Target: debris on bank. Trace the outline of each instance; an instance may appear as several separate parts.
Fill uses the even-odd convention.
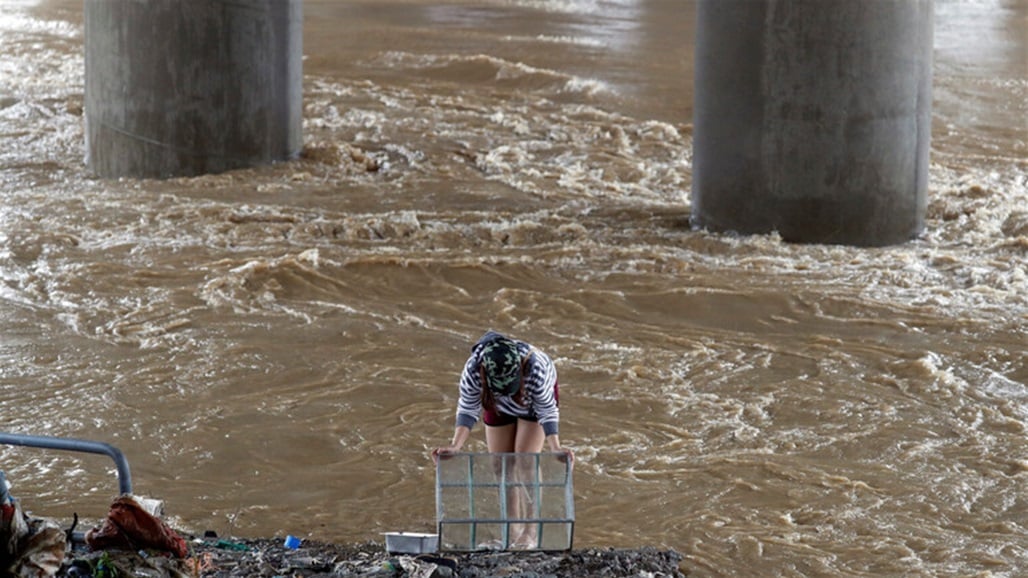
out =
[[[0,443],[111,455],[118,467],[120,494],[112,503],[103,523],[84,532],[77,532],[78,518],[75,514],[69,529],[52,520],[30,516],[9,492],[10,485],[0,471],[0,578],[371,578],[591,578],[595,577],[632,578],[680,578],[689,573],[681,568],[683,556],[675,551],[651,548],[631,549],[584,549],[554,552],[536,550],[409,554],[399,552],[429,552],[438,548],[438,542],[413,550],[372,542],[344,545],[307,541],[293,536],[271,539],[225,539],[209,531],[199,538],[176,531],[161,519],[164,515],[163,501],[133,496],[127,461],[118,449],[104,443],[82,440],[0,433]]]
[[[682,555],[672,550],[642,549],[581,549],[564,552],[504,551],[402,555],[387,552],[384,544],[372,542],[341,545],[298,539],[292,536],[281,539],[245,539],[221,538],[209,531],[202,537],[187,536],[170,528],[162,519],[162,502],[123,495],[114,500],[104,523],[83,533],[75,531],[78,517],[69,529],[62,529],[55,521],[28,516],[6,490],[6,484],[0,478],[0,578],[286,578],[478,578],[497,577],[520,578],[574,578],[599,577],[676,578],[686,575],[680,567]]]
[[[247,550],[229,550],[220,548],[207,541],[194,554],[204,567],[201,576],[212,578],[256,577],[379,578],[583,578],[590,577],[679,578],[686,575],[679,567],[683,556],[672,550],[659,550],[654,548],[628,549],[582,549],[565,552],[511,551],[450,554],[396,555],[386,552],[382,543],[371,542],[349,545],[339,545],[304,541],[299,549],[289,550],[278,540],[240,540]]]

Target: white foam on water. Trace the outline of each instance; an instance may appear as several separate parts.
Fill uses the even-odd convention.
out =
[[[546,12],[583,15],[596,14],[617,14],[632,9],[638,4],[640,0],[494,0],[498,3],[509,5],[519,8],[527,8]]]
[[[543,43],[552,44],[563,44],[593,48],[601,48],[605,46],[601,40],[595,38],[563,35],[559,36],[549,35],[537,35],[535,36],[505,36],[504,40],[511,42]]]

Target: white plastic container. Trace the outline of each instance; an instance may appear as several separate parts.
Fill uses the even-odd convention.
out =
[[[433,553],[438,551],[438,534],[432,533],[391,532],[385,533],[386,541],[386,551],[393,554],[418,554]]]

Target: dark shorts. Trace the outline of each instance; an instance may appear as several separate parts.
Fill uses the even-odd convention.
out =
[[[535,422],[539,420],[533,415],[528,417],[520,418],[502,413],[495,410],[489,410],[487,409],[483,411],[482,420],[485,425],[494,427],[499,426],[504,426],[516,423],[518,419]],[[554,383],[554,398],[559,406],[559,383]]]

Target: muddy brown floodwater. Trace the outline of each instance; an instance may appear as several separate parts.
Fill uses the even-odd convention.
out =
[[[434,525],[434,471],[427,452],[451,437],[459,370],[473,341],[489,327],[511,333],[548,350],[560,369],[563,442],[577,452],[575,547],[673,547],[694,575],[867,576],[1014,576],[1028,566],[1028,203],[1028,39],[1028,2],[1005,0],[937,0],[932,154],[926,230],[905,245],[873,249],[785,244],[775,236],[734,237],[690,230],[693,2],[674,0],[309,0],[305,2],[304,158],[267,167],[164,181],[94,179],[83,166],[83,38],[81,1],[0,0],[0,406],[4,431],[94,439],[112,443],[128,455],[137,493],[163,498],[175,526],[225,535],[361,542],[387,531],[426,531]],[[117,486],[108,459],[1,447],[0,463],[27,510],[62,519],[103,516]],[[478,427],[469,449],[485,449]]]

